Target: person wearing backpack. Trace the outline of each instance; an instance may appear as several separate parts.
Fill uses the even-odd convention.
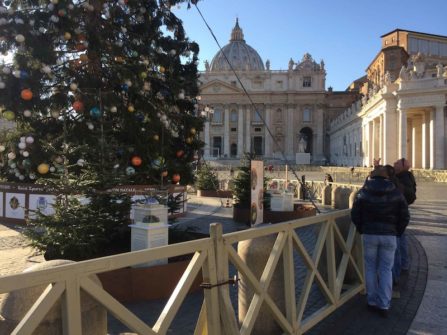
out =
[[[416,199],[416,182],[413,173],[409,170],[411,166],[410,162],[406,158],[401,158],[394,163],[395,176],[395,180],[397,187],[405,197],[408,205],[412,204]],[[396,250],[396,257],[393,271],[394,279],[394,284],[398,286],[401,271],[409,271],[408,243],[406,234],[404,232],[398,239],[398,246]]]

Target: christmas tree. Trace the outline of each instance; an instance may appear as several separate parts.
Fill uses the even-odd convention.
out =
[[[6,180],[16,182],[37,182],[51,185],[64,194],[83,194],[92,200],[112,186],[124,184],[159,184],[163,178],[186,184],[193,179],[191,163],[203,144],[195,134],[202,129],[203,120],[196,115],[198,45],[188,40],[181,22],[170,9],[186,1],[92,0],[87,1],[65,0],[41,1],[37,0],[7,1],[0,0],[0,51],[3,60],[0,66],[0,109],[3,117],[16,125],[0,138],[0,174]],[[65,209],[75,204],[66,196],[60,198]],[[103,198],[108,197],[113,201],[113,196],[105,192],[97,203],[107,204]]]

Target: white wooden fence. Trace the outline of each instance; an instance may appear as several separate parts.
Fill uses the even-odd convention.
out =
[[[350,224],[349,209],[322,215],[223,235],[221,224],[212,224],[209,238],[70,264],[39,271],[0,277],[0,294],[43,284],[49,285],[14,330],[13,334],[31,334],[54,304],[62,297],[63,334],[81,335],[81,290],[89,294],[132,331],[141,334],[166,334],[197,275],[202,270],[203,281],[209,284],[210,289],[204,289],[204,298],[202,308],[196,324],[195,334],[250,334],[256,321],[261,305],[265,304],[284,334],[300,334],[308,330],[351,298],[364,289],[364,283],[361,242],[354,226]],[[164,258],[193,253],[193,257],[154,325],[148,325],[89,278],[91,275]],[[235,246],[239,241],[258,238],[273,234],[276,239],[261,277],[257,278],[237,253]],[[238,320],[230,298],[228,285],[217,285],[228,281],[230,262],[234,265],[239,273],[251,287],[255,293],[244,320]],[[285,302],[285,311],[280,310],[268,290],[274,272],[280,259],[283,263]],[[313,283],[317,284],[325,299],[325,305],[310,315],[305,315],[304,311],[308,302]],[[295,291],[295,277],[294,258],[297,254],[304,263],[307,270],[304,282],[297,299]],[[315,226],[316,242],[311,252],[304,245],[296,229]],[[348,265],[357,280],[345,282]]]

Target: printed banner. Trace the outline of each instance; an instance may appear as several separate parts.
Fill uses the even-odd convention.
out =
[[[263,161],[257,161],[251,160],[251,196],[250,217],[251,225],[254,226],[263,223],[263,198],[264,200],[263,191],[263,181],[264,177],[263,174],[264,172]]]
[[[55,196],[46,194],[30,194],[29,197],[29,217],[31,218],[35,218],[36,216],[35,211],[40,210],[41,213],[47,215],[53,215],[54,213],[53,205],[55,201]]]
[[[24,219],[25,217],[25,194],[15,193],[6,193],[5,210],[5,218]]]

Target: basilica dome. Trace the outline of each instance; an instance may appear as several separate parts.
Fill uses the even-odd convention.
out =
[[[221,49],[214,57],[211,62],[210,71],[226,71],[231,70],[229,65],[225,57],[226,56],[230,62],[234,70],[239,71],[260,71],[264,70],[264,65],[262,60],[257,51],[250,46],[245,42],[242,29],[239,26],[238,20],[237,18],[235,26],[232,30],[230,42]]]

